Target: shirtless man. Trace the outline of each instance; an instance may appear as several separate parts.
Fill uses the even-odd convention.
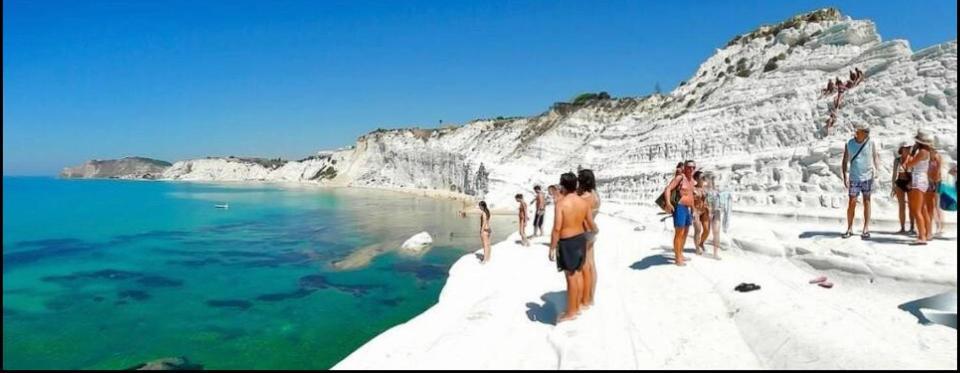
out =
[[[580,311],[583,290],[582,268],[585,261],[587,239],[584,233],[588,230],[596,235],[598,231],[594,222],[589,203],[576,195],[577,187],[577,176],[572,173],[565,173],[560,177],[561,193],[564,197],[557,202],[555,208],[555,220],[552,231],[549,259],[557,262],[558,270],[564,271],[567,285],[567,310],[558,316],[557,323],[574,319]]]
[[[692,220],[692,208],[694,204],[694,186],[693,175],[696,165],[694,161],[688,160],[684,165],[683,174],[674,178],[664,191],[665,205],[667,211],[673,214],[673,218],[675,229],[675,234],[673,242],[673,246],[675,254],[675,265],[680,266],[685,266],[685,259],[683,255],[683,248]],[[673,206],[670,200],[670,196],[675,188],[679,188],[680,192],[679,206]]]
[[[535,215],[533,223],[534,231],[534,237],[543,235],[543,223],[545,211],[546,204],[546,200],[540,185],[534,185],[535,196],[534,200],[530,202],[535,204]]]
[[[516,194],[515,199],[519,205],[518,209],[519,225],[519,233],[521,237],[521,241],[523,246],[529,246],[528,238],[525,233],[525,226],[528,220],[527,205],[523,200],[522,194]]]

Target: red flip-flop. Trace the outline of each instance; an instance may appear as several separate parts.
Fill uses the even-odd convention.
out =
[[[809,281],[810,284],[822,283],[828,280],[826,276],[821,276]]]
[[[832,288],[834,284],[831,282],[825,281],[827,282],[824,282],[818,283],[818,286],[829,289],[830,288]]]

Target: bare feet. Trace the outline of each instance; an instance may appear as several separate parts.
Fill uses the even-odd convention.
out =
[[[565,312],[560,314],[557,320],[557,323],[568,321],[575,319],[577,316],[577,314],[571,315]]]

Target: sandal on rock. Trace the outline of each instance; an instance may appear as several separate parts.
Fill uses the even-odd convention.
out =
[[[852,232],[848,231],[841,235],[841,238],[846,239],[852,236]]]
[[[827,281],[827,277],[825,276],[821,276],[809,281],[810,284],[821,283]]]
[[[863,232],[861,236],[862,239],[869,239],[871,236],[869,232]]]

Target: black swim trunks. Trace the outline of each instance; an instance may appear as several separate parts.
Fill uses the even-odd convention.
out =
[[[544,215],[545,211],[538,211],[535,213],[535,217],[533,223],[534,227],[542,228],[544,217]]]
[[[585,234],[581,234],[568,238],[560,239],[558,243],[558,248],[557,263],[558,271],[576,271],[580,270],[584,262],[587,241]]]

